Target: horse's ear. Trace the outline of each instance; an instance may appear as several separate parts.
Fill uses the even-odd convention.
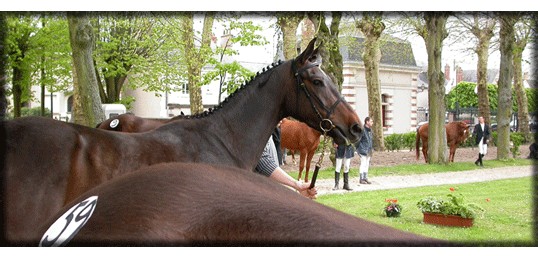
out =
[[[319,53],[319,49],[322,48],[323,42],[322,40],[321,42],[318,46],[318,47],[315,48],[312,54],[312,56],[320,54]]]
[[[319,51],[323,44],[323,40],[318,46],[319,47],[316,47],[312,53],[310,58],[308,59],[312,62],[317,62],[321,63],[322,61],[321,55]]]
[[[315,41],[316,43],[317,38],[313,38],[310,42],[306,48],[296,59],[299,62],[297,63],[303,64],[313,56],[314,51],[318,52],[317,51],[317,49],[314,49]]]

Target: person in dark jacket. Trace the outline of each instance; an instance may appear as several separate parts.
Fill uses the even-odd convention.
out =
[[[372,154],[373,154],[373,137],[372,133],[371,128],[373,124],[373,120],[369,117],[366,117],[364,123],[364,133],[360,140],[356,146],[357,152],[360,157],[360,165],[359,169],[360,173],[360,179],[359,184],[372,184],[368,179],[368,171]]]
[[[489,125],[485,123],[484,119],[481,115],[478,119],[479,123],[475,125],[474,129],[473,130],[473,136],[475,139],[475,145],[478,145],[479,151],[478,159],[475,161],[475,165],[484,167],[483,166],[483,158],[487,153],[487,144],[489,140],[490,134],[490,130]]]

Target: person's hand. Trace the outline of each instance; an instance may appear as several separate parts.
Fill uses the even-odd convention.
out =
[[[311,199],[316,199],[317,191],[317,190],[315,187],[310,189],[310,182],[306,183],[304,183],[301,181],[297,181],[296,186],[298,188],[296,188],[299,193],[304,196]]]

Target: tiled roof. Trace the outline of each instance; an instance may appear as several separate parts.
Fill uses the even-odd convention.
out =
[[[416,63],[410,42],[397,40],[381,40],[380,46],[381,54],[381,64],[403,66],[410,66],[417,67]],[[344,61],[354,61],[363,62],[362,58],[362,54],[364,46],[364,38],[360,37],[351,37],[340,37],[340,51]]]

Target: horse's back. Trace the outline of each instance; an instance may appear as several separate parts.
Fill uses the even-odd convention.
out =
[[[36,226],[46,220],[45,216],[52,216],[63,204],[63,200],[51,200],[49,199],[63,198],[67,182],[68,170],[71,164],[70,158],[77,145],[71,142],[77,139],[77,133],[69,124],[48,118],[32,117],[26,117],[3,122],[6,134],[5,147],[5,156],[3,165],[4,185],[4,206],[6,217],[6,239],[23,242],[33,234]],[[59,152],[51,158],[44,158],[51,152]]]
[[[357,218],[315,202],[267,178],[247,170],[202,164],[172,163],[151,166],[140,172],[130,174],[101,185],[87,192],[76,201],[81,201],[91,196],[98,196],[95,209],[91,217],[70,244],[79,245],[91,244],[160,245],[302,245],[361,244],[434,244],[440,242]],[[61,213],[41,229],[46,230]],[[73,203],[63,209],[69,209]]]

